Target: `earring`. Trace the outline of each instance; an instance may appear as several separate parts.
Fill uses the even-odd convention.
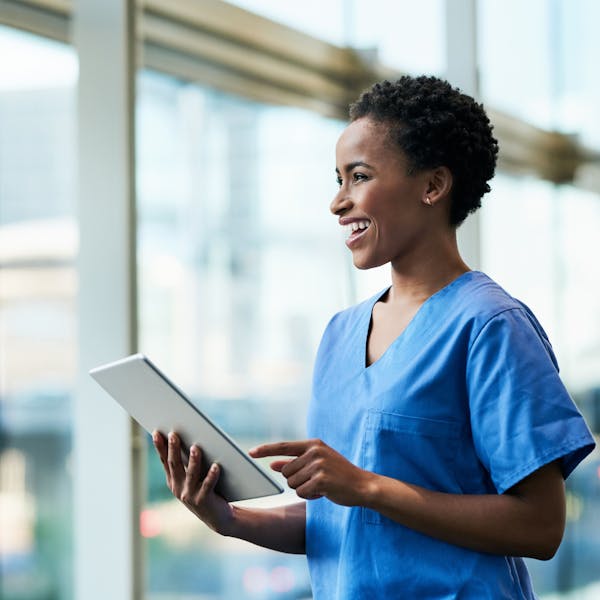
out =
[[[423,202],[429,206],[433,206],[431,199],[428,197],[427,196]]]

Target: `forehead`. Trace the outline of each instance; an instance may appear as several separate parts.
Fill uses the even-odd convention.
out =
[[[369,163],[384,160],[403,161],[404,157],[400,149],[394,146],[389,140],[387,127],[383,124],[375,122],[366,118],[361,118],[349,124],[339,137],[336,147],[336,159],[344,163],[359,160]]]

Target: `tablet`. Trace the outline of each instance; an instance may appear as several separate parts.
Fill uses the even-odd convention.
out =
[[[178,433],[182,441],[182,446],[187,452],[193,443],[201,447],[206,465],[217,462],[222,470],[215,490],[230,502],[273,495],[283,492],[282,486],[263,470],[223,431],[202,412],[143,354],[136,354],[93,369],[89,373],[148,433],[158,429],[165,435],[171,431]]]

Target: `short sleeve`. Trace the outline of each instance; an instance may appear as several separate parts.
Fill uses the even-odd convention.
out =
[[[560,459],[564,478],[594,449],[594,440],[582,416],[573,402],[560,378],[549,342],[535,325],[524,309],[516,308],[507,310],[493,317],[480,330],[469,349],[466,372],[472,434],[479,459],[489,472],[498,493],[502,493],[545,464]]]

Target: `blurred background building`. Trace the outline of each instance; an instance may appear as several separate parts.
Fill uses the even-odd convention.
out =
[[[346,104],[372,81],[405,73],[442,75],[485,102],[501,144],[500,168],[478,217],[463,228],[461,242],[472,266],[484,270],[534,310],[553,341],[564,380],[594,431],[600,433],[600,263],[595,241],[600,230],[600,81],[598,77],[600,4],[594,0],[306,0],[299,2],[272,0],[145,0],[134,5],[124,0],[0,0],[0,597],[6,600],[92,600],[96,598],[166,600],[298,599],[311,597],[305,558],[274,553],[214,535],[171,497],[149,442],[103,394],[85,383],[87,368],[139,349],[156,362],[246,448],[266,440],[302,438],[314,355],[322,331],[331,314],[385,286],[387,267],[366,274],[354,271],[328,204],[335,191],[334,145],[344,124]],[[596,450],[568,480],[568,527],[559,553],[549,562],[529,561],[539,596],[549,600],[600,598],[600,456]],[[121,161],[97,141],[112,127],[135,160]],[[124,343],[120,347],[102,327],[108,318]],[[122,83],[110,84],[112,71],[125,74],[136,87]],[[113,112],[109,101],[124,94],[124,104]],[[88,288],[98,269],[101,280],[93,294]],[[106,410],[107,420],[88,416]]]

